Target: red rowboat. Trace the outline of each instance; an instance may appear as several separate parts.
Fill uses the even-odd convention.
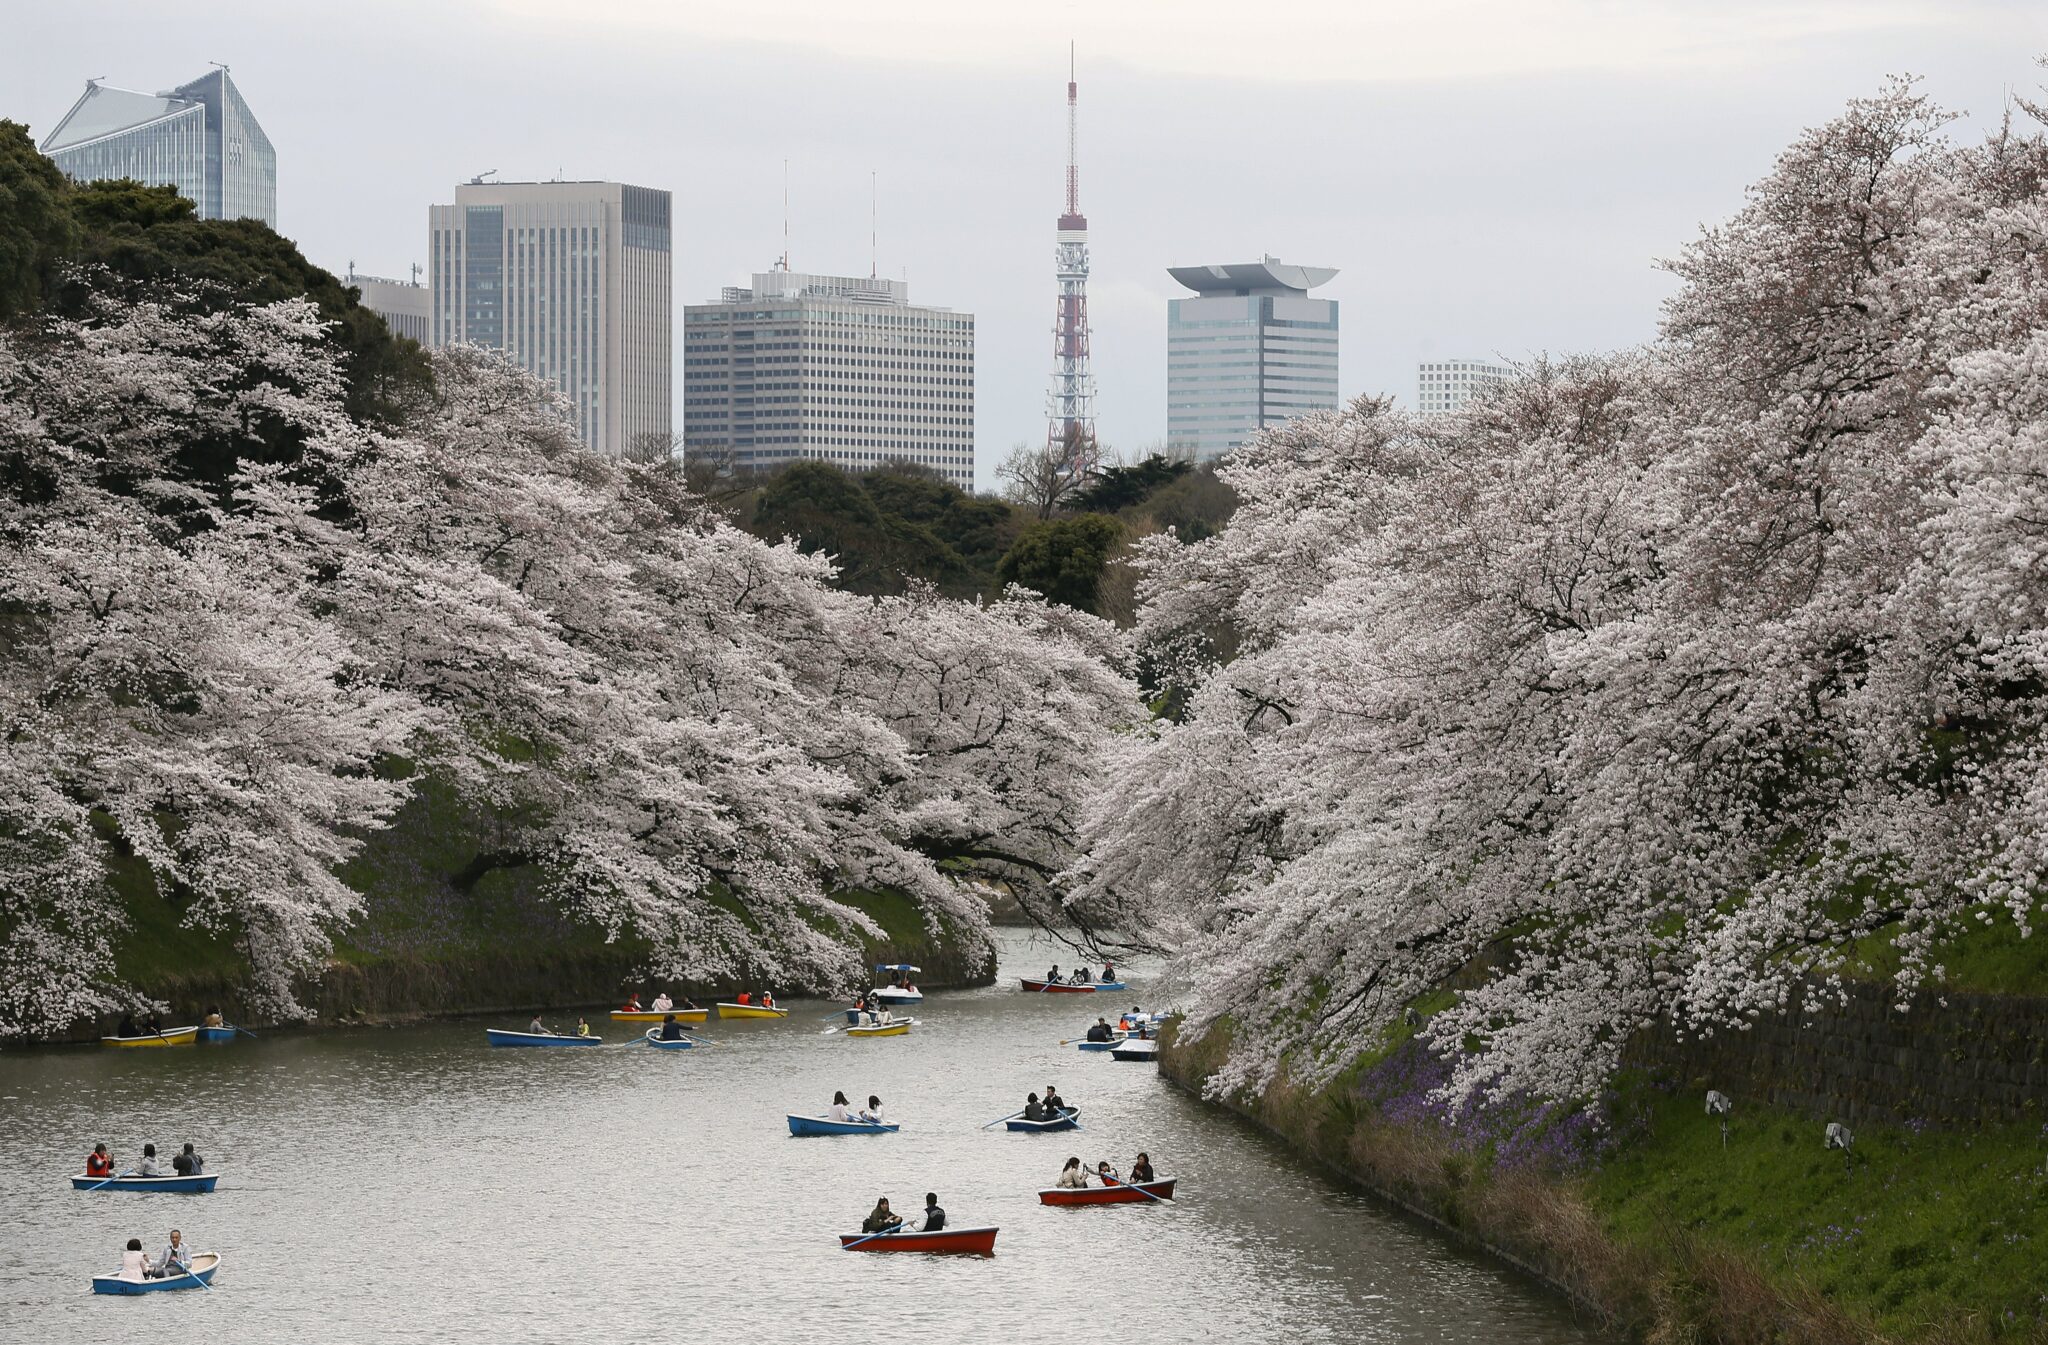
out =
[[[1020,978],[1024,992],[1037,993],[1096,993],[1097,987],[1094,983],[1072,984],[1060,982],[1049,982],[1040,979]]]
[[[1146,1193],[1163,1200],[1172,1200],[1176,1179],[1163,1179],[1152,1182],[1137,1184],[1120,1183],[1104,1187],[1043,1189],[1037,1193],[1042,1204],[1060,1206],[1101,1205],[1121,1203],[1155,1203]]]
[[[842,1248],[854,1250],[992,1255],[998,1227],[949,1228],[934,1232],[902,1231],[881,1235],[845,1234],[839,1235]]]

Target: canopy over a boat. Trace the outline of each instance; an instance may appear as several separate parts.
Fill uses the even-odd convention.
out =
[[[921,967],[905,963],[897,963],[895,964],[876,964],[875,968],[876,972],[892,972],[921,973]]]

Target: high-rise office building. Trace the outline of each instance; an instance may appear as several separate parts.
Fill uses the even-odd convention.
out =
[[[404,282],[356,273],[351,262],[348,273],[343,279],[344,283],[358,289],[362,306],[378,314],[395,335],[411,339],[423,345],[432,344],[431,317],[431,290],[417,281],[418,266],[414,266],[415,280]]]
[[[974,316],[910,303],[907,283],[883,279],[824,276],[778,270],[754,275],[751,288],[724,288],[719,302],[686,306],[684,345],[685,452],[730,459],[738,470],[771,469],[797,459],[820,459],[855,470],[901,460],[931,468],[968,491],[974,480]]]
[[[176,89],[151,95],[92,82],[43,143],[42,151],[77,182],[130,177],[149,185],[170,184],[195,205],[202,219],[254,218],[277,228],[276,165],[274,149],[223,66]]]
[[[1338,274],[1334,268],[1292,266],[1267,256],[1259,263],[1169,268],[1169,275],[1197,295],[1168,301],[1168,445],[1206,461],[1227,454],[1260,429],[1315,411],[1338,407],[1338,301],[1310,298],[1307,292]]]
[[[455,204],[430,207],[430,279],[433,344],[470,343],[496,348],[561,391],[571,403],[574,423],[585,444],[607,454],[666,450],[672,431],[671,195],[667,191],[609,182],[472,183],[457,187]]]
[[[1419,412],[1425,416],[1449,414],[1462,408],[1475,396],[1510,380],[1514,375],[1512,368],[1493,361],[1470,359],[1425,361],[1418,365],[1417,390]]]

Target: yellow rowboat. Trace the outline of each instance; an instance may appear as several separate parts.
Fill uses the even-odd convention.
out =
[[[885,1024],[864,1026],[852,1026],[845,1029],[846,1035],[850,1037],[876,1037],[906,1035],[916,1023],[915,1019],[905,1018]]]
[[[646,1010],[635,1011],[617,1010],[610,1011],[610,1018],[614,1023],[653,1024],[658,1025],[671,1015],[678,1023],[705,1024],[708,1020],[708,1010],[700,1009],[674,1009],[666,1011]]]
[[[102,1037],[102,1043],[108,1046],[129,1048],[173,1046],[194,1044],[198,1030],[197,1025],[173,1029],[167,1029],[159,1033],[124,1037],[111,1035]]]
[[[784,1018],[789,1014],[787,1009],[719,1002],[717,1006],[719,1019],[764,1018]]]

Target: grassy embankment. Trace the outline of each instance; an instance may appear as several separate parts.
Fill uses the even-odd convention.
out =
[[[1628,1074],[1605,1101],[1604,1132],[1532,1106],[1447,1127],[1417,1102],[1432,1077],[1403,1027],[1323,1090],[1283,1085],[1231,1104],[1379,1192],[1547,1277],[1632,1336],[1663,1342],[2048,1342],[2048,1130],[2040,1120],[1967,1128],[1860,1126],[1851,1159],[1824,1149],[1819,1121],[1766,1106],[1739,1104],[1724,1149],[1717,1121],[1703,1113],[1704,1080]],[[1951,989],[2037,995],[2048,991],[2048,942],[1991,929],[1967,936],[1943,952]],[[1170,1054],[1169,1071],[1194,1085],[1228,1058],[1228,1032]],[[1866,974],[1886,971],[1890,950],[1872,950]]]
[[[300,996],[324,1023],[517,1008],[587,1006],[607,1002],[631,983],[648,950],[631,935],[608,941],[602,928],[571,918],[545,896],[539,872],[527,866],[492,870],[465,891],[450,881],[471,859],[490,829],[443,790],[426,786],[387,831],[379,833],[343,871],[344,880],[365,896],[365,913],[338,936],[325,973]],[[231,931],[212,932],[185,924],[183,907],[159,894],[148,868],[131,859],[115,861],[112,879],[130,922],[118,945],[117,968],[124,982],[171,1004],[177,1016],[217,1003],[234,1010],[248,971]],[[915,962],[931,985],[984,981],[991,971],[977,953],[933,938],[907,895],[884,891],[840,894],[883,927],[885,938],[864,940],[872,960]],[[723,987],[690,985],[690,992],[716,992]]]

